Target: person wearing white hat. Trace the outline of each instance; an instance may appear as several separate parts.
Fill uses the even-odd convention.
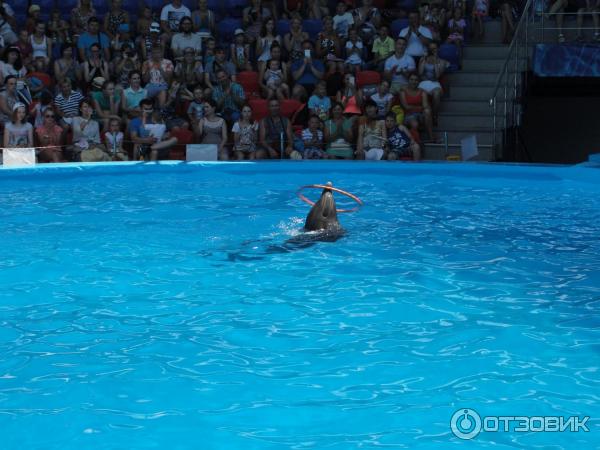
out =
[[[230,59],[236,67],[237,71],[252,71],[252,66],[250,62],[250,46],[246,42],[245,34],[244,30],[237,28],[234,33],[234,41],[231,45],[230,50]]]
[[[27,109],[25,104],[18,102],[13,105],[11,121],[5,124],[3,140],[3,148],[30,148],[34,146],[33,135],[33,126],[26,120],[27,114]]]

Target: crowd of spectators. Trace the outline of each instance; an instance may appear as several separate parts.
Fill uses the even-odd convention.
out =
[[[160,159],[178,156],[186,144],[215,144],[220,160],[280,158],[305,159],[420,159],[423,142],[436,140],[434,128],[443,94],[444,74],[451,63],[438,55],[441,46],[461,51],[467,25],[467,3],[463,0],[430,0],[403,9],[373,0],[347,0],[333,3],[322,0],[251,0],[236,11],[211,10],[208,0],[198,0],[196,9],[190,9],[179,0],[171,0],[158,9],[143,5],[134,18],[123,7],[122,0],[112,0],[102,18],[90,0],[80,0],[67,17],[58,9],[43,12],[37,4],[29,6],[26,23],[19,27],[7,2],[0,9],[0,44],[3,48],[0,66],[0,125],[3,129],[4,147],[36,147],[38,162]],[[482,16],[487,15],[487,0],[477,0],[469,6],[476,33],[483,34]]]

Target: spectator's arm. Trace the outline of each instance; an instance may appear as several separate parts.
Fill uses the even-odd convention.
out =
[[[101,75],[105,80],[109,80],[110,78],[110,72],[108,63],[105,61],[103,61],[101,67]]]
[[[353,127],[351,126],[348,128],[343,132],[344,138],[348,143],[353,143],[354,138]]]
[[[422,34],[418,31],[417,30],[417,35],[424,46],[427,46],[432,40],[432,35],[431,37],[425,36],[427,35]]]
[[[391,68],[387,68],[384,70],[383,77],[386,80],[391,83],[392,81],[393,74],[395,71],[397,67],[398,66],[392,66]]]
[[[142,76],[144,83],[148,83],[150,78],[149,69],[149,65],[148,61],[144,61],[143,65],[142,66]]]
[[[271,147],[270,143],[266,140],[266,129],[264,124],[266,119],[262,119],[260,123],[259,130],[259,141],[261,146],[266,149],[270,156],[272,158],[277,156],[277,151]]]
[[[363,136],[363,129],[364,128],[359,125],[356,145],[356,149],[355,154],[360,153],[362,153],[364,149]]]
[[[381,21],[381,16],[378,10],[376,10],[373,14],[371,18],[371,23],[376,27],[374,28],[379,28]]]
[[[286,33],[284,37],[284,46],[288,53],[291,52],[292,48],[292,44],[293,44],[292,40],[291,33]]]
[[[103,28],[110,40],[114,39],[115,36],[109,31],[109,21],[110,13],[105,15],[103,23]]]
[[[293,133],[290,120],[288,120],[286,129],[287,143],[285,151],[288,156],[292,152],[293,148],[292,146],[293,144]]]
[[[306,62],[306,58],[296,71],[292,71],[292,73],[293,79],[296,81],[301,78],[306,68],[307,60]]]
[[[402,107],[405,112],[409,112],[411,109],[406,100],[406,95],[404,90],[403,89],[400,93],[399,97],[400,103]]]
[[[420,78],[423,74],[425,65],[425,57],[422,57],[419,62],[417,71]]]
[[[33,127],[30,127],[28,131],[28,144],[30,147],[34,147],[35,146],[33,132]]]
[[[128,114],[130,111],[127,105],[126,96],[124,90],[121,96],[121,109],[124,113]],[[116,71],[119,72],[121,71]]]
[[[412,144],[416,143],[411,132],[403,125],[399,125],[398,128],[407,135],[410,139],[411,144]]]
[[[212,91],[214,88],[210,79],[210,74],[208,71],[204,73],[204,81],[207,87],[209,87]]]
[[[81,47],[79,44],[79,41],[78,44],[78,51],[79,59],[81,62],[85,61],[85,50],[82,45]]]
[[[95,110],[98,117],[106,119],[110,117],[110,112],[109,112],[102,110],[99,104],[96,99],[93,99],[92,103],[93,103],[94,110]]]
[[[423,111],[429,110],[430,108],[429,101],[427,93],[423,91],[422,94],[422,103]]]
[[[203,131],[204,119],[200,119],[197,123],[196,130],[198,136],[198,140],[199,138],[201,140],[203,135]]]
[[[251,7],[245,7],[243,11],[243,22],[244,28],[247,28],[250,23],[251,23],[250,19],[249,14]]]
[[[136,144],[143,144],[150,145],[155,144],[156,140],[155,138],[151,136],[144,138],[143,138],[138,135],[136,130],[131,130],[130,134],[131,138],[132,141]]]
[[[315,67],[314,61],[311,60],[310,65],[311,70],[314,76],[318,79],[322,79],[324,74],[324,72]]]
[[[219,146],[219,150],[222,151],[227,143],[228,138],[227,125],[225,121],[223,119],[223,124],[221,128],[222,132],[222,138],[221,142]]]

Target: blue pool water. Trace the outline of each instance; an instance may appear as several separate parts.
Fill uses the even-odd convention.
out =
[[[272,449],[431,448],[596,448],[600,443],[600,169],[580,167],[538,167],[433,164],[269,163],[261,164],[185,164],[66,167],[0,171],[0,424],[0,449]],[[367,205],[358,213],[339,216],[347,234],[336,243],[320,242],[306,249],[285,244],[298,234],[308,208],[293,195],[299,185],[329,181],[360,196]],[[460,440],[451,433],[450,418],[459,408],[472,408],[482,416],[589,416],[588,431],[558,433],[481,432],[473,441]]]

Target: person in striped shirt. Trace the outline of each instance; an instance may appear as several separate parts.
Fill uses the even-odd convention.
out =
[[[72,85],[70,79],[64,79],[60,86],[60,93],[55,97],[54,101],[56,113],[62,118],[68,118],[77,116],[79,113],[79,104],[84,97],[80,92],[72,89]]]

